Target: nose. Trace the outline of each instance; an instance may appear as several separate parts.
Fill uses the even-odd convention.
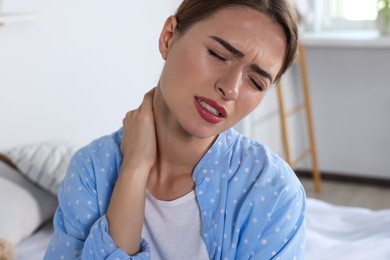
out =
[[[219,92],[223,99],[228,100],[235,100],[238,98],[242,79],[241,77],[241,73],[230,71],[220,77],[215,83],[215,87],[218,92]]]

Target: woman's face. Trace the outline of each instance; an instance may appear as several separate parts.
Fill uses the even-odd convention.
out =
[[[175,31],[176,22],[174,17],[168,18],[161,33],[159,45],[162,57],[166,60],[159,84],[159,91],[164,102],[163,112],[165,119],[181,128],[190,135],[200,138],[214,137],[223,131],[233,126],[256,108],[272,84],[282,65],[286,46],[284,34],[280,26],[276,24],[267,16],[257,11],[242,7],[230,7],[221,10],[211,17],[192,25],[184,34],[180,35]]]

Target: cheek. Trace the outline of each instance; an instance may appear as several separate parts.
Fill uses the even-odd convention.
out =
[[[252,112],[253,110],[257,108],[257,107],[261,102],[265,95],[265,93],[255,93],[249,92],[242,96],[239,104],[236,105],[239,107],[241,116],[245,116]]]
[[[204,84],[206,83],[201,81],[206,81],[212,78],[216,73],[210,63],[210,57],[206,50],[202,48],[182,48],[178,54],[176,58],[177,61],[175,65],[177,70],[182,74],[177,76],[188,79],[192,78],[192,82],[196,82]]]
[[[169,91],[174,92],[179,91],[189,84],[191,81],[191,69],[193,66],[193,62],[190,62],[190,53],[183,51],[179,52],[175,50],[170,52],[164,66],[160,79],[160,85],[166,92],[169,88]],[[173,94],[172,92],[168,94]]]

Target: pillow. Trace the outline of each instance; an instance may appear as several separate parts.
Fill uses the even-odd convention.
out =
[[[40,143],[32,144],[11,148],[5,154],[21,173],[33,182],[40,186],[42,188],[50,192],[55,195],[57,194],[59,186],[65,175],[70,159],[76,150],[73,146],[63,142],[44,142]]]
[[[0,162],[0,240],[2,239],[10,242],[15,245],[19,243],[25,238],[29,236],[42,224],[50,219],[53,215],[57,205],[57,201],[56,197],[35,185],[30,181],[8,165],[1,161]]]

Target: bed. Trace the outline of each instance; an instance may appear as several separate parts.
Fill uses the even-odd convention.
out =
[[[8,209],[0,212],[0,239],[6,237],[15,247],[15,259],[42,259],[52,233],[51,219],[57,204],[55,193],[59,183],[65,172],[63,164],[68,162],[75,149],[67,147],[62,144],[50,145],[45,144],[45,147],[38,150],[29,146],[7,154],[13,160],[6,162],[0,155],[0,207]],[[390,209],[375,211],[363,208],[336,206],[314,198],[307,198],[307,231],[306,260],[337,259],[390,259]],[[14,162],[18,163],[18,167],[29,173],[24,175],[16,171]],[[2,251],[0,246],[0,259],[7,259],[2,257]],[[57,170],[53,174],[53,169]],[[42,159],[45,163],[41,163]]]
[[[390,259],[390,210],[373,211],[362,208],[342,207],[329,204],[317,199],[309,198],[308,201],[306,259],[311,260],[333,260],[340,259],[344,260],[371,259],[376,259],[381,260]],[[19,244],[16,248],[16,259],[42,259],[45,248],[46,249],[52,230],[51,222],[48,222],[34,234]]]

